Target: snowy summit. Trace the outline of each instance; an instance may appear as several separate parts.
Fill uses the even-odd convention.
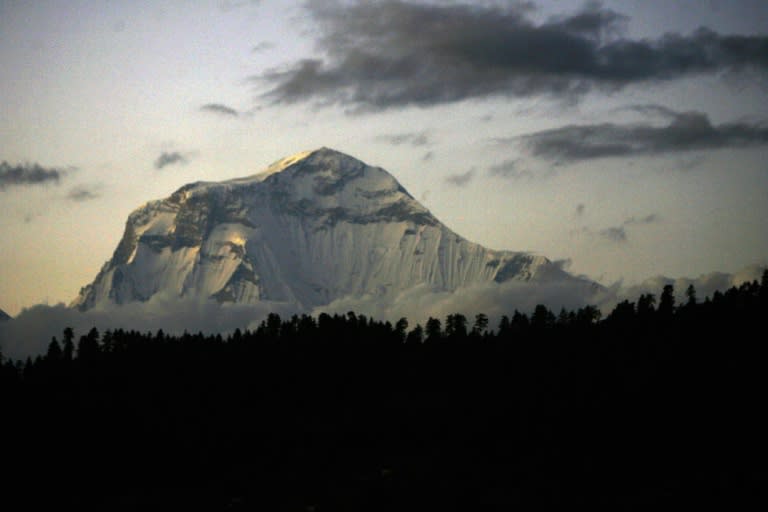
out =
[[[446,227],[411,196],[390,173],[332,149],[323,148],[282,159],[254,176],[216,183],[200,182],[183,186],[168,198],[147,203],[130,214],[121,242],[91,284],[83,288],[71,306],[84,310],[102,306],[148,300],[157,295],[250,304],[265,301],[287,303],[307,310],[346,296],[389,296],[421,284],[443,292],[482,282],[515,280],[543,281],[574,278],[544,257],[520,252],[490,250],[466,240]]]

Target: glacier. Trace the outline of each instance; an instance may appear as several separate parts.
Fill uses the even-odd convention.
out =
[[[70,306],[82,311],[118,304],[145,302],[155,297],[216,301],[220,303],[255,304],[264,302],[288,304],[307,311],[346,297],[391,297],[418,286],[445,293],[481,283],[519,281],[538,283],[577,280],[547,258],[529,253],[487,249],[454,233],[411,196],[389,172],[332,149],[322,148],[279,160],[257,175],[220,182],[198,182],[183,186],[167,198],[149,202],[129,215],[124,233],[111,259],[106,262],[92,283],[84,287]]]

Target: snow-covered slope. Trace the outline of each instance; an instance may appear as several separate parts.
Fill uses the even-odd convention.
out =
[[[111,260],[107,262],[91,284],[83,288],[71,306],[84,310],[102,305],[146,301],[159,294],[169,298],[195,298],[251,304],[263,301],[287,302],[308,310],[345,296],[386,296],[424,283],[437,290],[454,290],[463,286],[489,281],[574,279],[544,257],[516,252],[490,250],[464,239],[446,227],[404,189],[391,174],[339,152],[324,148],[280,160],[258,175],[218,183],[198,182],[182,187],[166,199],[150,202],[130,214],[125,232]]]

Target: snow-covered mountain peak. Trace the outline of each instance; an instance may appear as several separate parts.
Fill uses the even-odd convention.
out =
[[[303,151],[281,159],[271,164],[263,171],[253,177],[262,180],[274,174],[278,173],[302,160],[306,158],[317,150],[310,150],[308,151]]]
[[[566,279],[571,277],[545,258],[524,253],[491,250],[465,240],[446,227],[406,191],[390,173],[332,149],[322,148],[281,159],[254,176],[221,182],[199,182],[184,186],[165,199],[148,203],[130,214],[124,235],[111,260],[107,262],[93,283],[84,288],[72,305],[84,310],[103,304],[148,300],[156,294],[243,303],[284,302],[311,309],[345,296],[388,296],[423,284],[440,291],[489,281]]]

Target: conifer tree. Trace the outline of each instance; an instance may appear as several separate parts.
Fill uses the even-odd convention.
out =
[[[498,328],[498,336],[501,337],[507,336],[511,331],[511,323],[509,318],[507,315],[503,315],[500,321]]]
[[[395,333],[397,337],[401,342],[405,342],[408,325],[408,320],[404,317],[399,319],[395,326]]]
[[[74,354],[75,347],[74,344],[74,330],[70,327],[66,327],[63,332],[63,359],[66,361],[72,361]]]
[[[472,331],[473,334],[478,336],[483,335],[486,331],[489,321],[487,316],[482,313],[478,313],[475,317],[475,322]]]
[[[663,289],[659,304],[657,313],[665,319],[670,318],[674,312],[675,301],[674,292],[674,288],[672,284],[666,284]]]
[[[48,347],[46,358],[49,362],[54,362],[58,361],[62,359],[62,349],[56,337],[54,336],[51,341]]]
[[[538,329],[551,327],[555,324],[556,318],[552,312],[542,304],[537,304],[531,317],[531,326]]]
[[[697,300],[695,288],[693,284],[690,284],[686,290],[687,304],[687,306],[691,307],[696,305],[697,304]]]
[[[423,335],[424,331],[420,324],[417,324],[414,329],[409,332],[406,338],[406,344],[421,344],[423,341]]]
[[[439,319],[434,318],[430,317],[426,324],[426,342],[433,342],[439,340],[442,336],[442,325]]]
[[[446,325],[445,332],[446,336],[462,338],[467,336],[467,320],[464,315],[457,313],[446,316]]]

